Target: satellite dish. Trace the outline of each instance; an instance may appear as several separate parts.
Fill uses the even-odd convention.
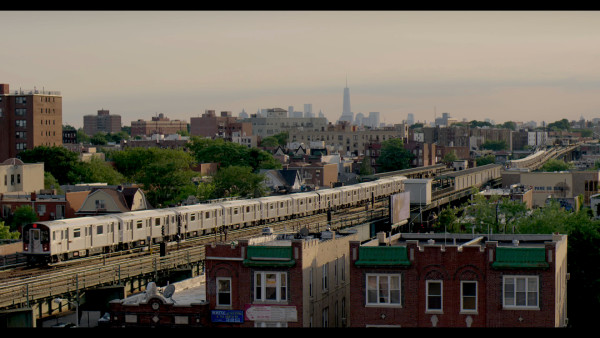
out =
[[[163,292],[163,296],[166,298],[171,298],[173,295],[175,291],[175,287],[173,284],[169,284],[164,290]]]

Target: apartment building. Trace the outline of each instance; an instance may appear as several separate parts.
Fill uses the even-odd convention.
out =
[[[254,114],[249,118],[242,121],[251,123],[252,127],[252,134],[262,138],[272,136],[284,132],[296,132],[325,131],[327,127],[327,119],[323,117],[288,117],[286,110],[279,108],[274,108],[266,110],[266,116],[258,116]]]
[[[19,152],[39,146],[61,146],[63,137],[62,130],[62,97],[60,92],[34,89],[25,91],[21,89],[10,91],[8,84],[0,84],[0,161],[17,157]]]
[[[85,115],[83,118],[83,127],[84,131],[87,135],[92,136],[99,132],[106,133],[116,133],[120,132],[122,127],[120,115],[111,115],[109,110],[102,109],[97,111],[97,115]]]
[[[28,194],[34,192],[39,193],[44,187],[44,163],[24,163],[20,160],[16,158],[12,158],[4,161],[0,164],[0,189],[0,193],[4,194],[9,193],[19,193]]]
[[[519,184],[532,187],[533,191],[532,203],[533,207],[538,207],[543,206],[548,198],[552,198],[565,201],[572,200],[576,200],[579,195],[583,195],[583,200],[584,206],[590,206],[590,196],[600,193],[599,185],[600,179],[600,171],[596,170],[586,170],[584,171],[542,172],[526,172],[506,171],[502,172],[502,183],[505,188],[515,184]]]
[[[183,131],[187,132],[187,122],[182,120],[171,120],[161,113],[154,117],[149,121],[140,119],[136,121],[131,121],[131,136],[134,137],[139,135],[142,136],[150,136],[154,134],[159,134],[166,135],[175,134],[179,131]]]
[[[211,323],[217,327],[345,327],[350,309],[350,281],[348,273],[349,263],[348,251],[350,241],[358,240],[357,234],[342,235],[325,230],[319,235],[298,237],[293,234],[268,235],[239,240],[237,242],[206,245],[206,292],[211,312],[220,316]]]
[[[342,124],[330,125],[324,130],[289,130],[289,142],[300,142],[307,143],[313,141],[321,141],[333,152],[337,152],[341,154],[365,155],[370,148],[370,144],[375,143],[380,143],[395,138],[401,138],[406,143],[408,139],[408,124],[398,124],[393,127],[389,127],[376,129],[364,129],[348,124]]]
[[[222,111],[218,117],[214,110],[206,110],[204,114],[200,117],[194,117],[190,118],[190,135],[214,138],[216,137],[231,140],[235,136],[252,136],[252,124],[249,122],[242,122],[237,117],[233,117],[231,112],[227,111]]]
[[[350,268],[351,290],[349,327],[355,327],[542,327],[566,327],[567,236],[558,234],[544,235],[496,235],[492,236],[456,234],[398,234],[388,238],[382,237],[364,244],[357,241],[350,242]]]

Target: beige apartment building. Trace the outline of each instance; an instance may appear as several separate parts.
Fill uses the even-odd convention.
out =
[[[24,164],[21,160],[14,158],[3,161],[0,165],[0,190],[0,194],[15,193],[20,193],[24,194],[37,193],[44,189],[44,163],[38,163]]]
[[[158,116],[152,117],[151,121],[148,121],[140,119],[136,121],[131,121],[131,136],[134,137],[140,135],[150,136],[154,134],[159,134],[166,135],[175,134],[179,131],[187,131],[187,122],[182,120],[171,120],[164,115],[161,112]]]
[[[502,182],[504,187],[509,187],[514,184],[520,184],[533,189],[532,206],[537,207],[543,206],[545,202],[548,198],[563,199],[573,199],[580,195],[584,196],[584,206],[590,206],[590,196],[600,192],[598,185],[600,178],[600,171],[573,171],[551,172],[528,172],[506,171],[502,172]]]
[[[393,127],[380,128],[376,129],[364,129],[354,126],[345,124],[329,125],[326,130],[319,131],[311,130],[289,130],[289,142],[302,142],[307,144],[312,141],[323,141],[326,147],[333,151],[342,154],[364,155],[370,144],[383,142],[395,138],[401,138],[406,145],[408,138],[408,124],[398,124]]]

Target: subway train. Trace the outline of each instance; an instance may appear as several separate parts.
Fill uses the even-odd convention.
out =
[[[23,252],[30,264],[51,263],[103,253],[113,252],[165,241],[174,241],[216,232],[222,230],[264,225],[270,222],[285,220],[347,207],[362,205],[404,191],[404,176],[390,176],[373,181],[322,190],[244,200],[237,200],[207,204],[199,204],[168,208],[149,210],[39,222],[25,225],[22,230]]]

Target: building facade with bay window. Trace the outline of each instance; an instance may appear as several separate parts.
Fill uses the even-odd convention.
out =
[[[349,241],[357,239],[356,234],[341,235],[330,231],[326,231],[316,236],[281,235],[270,235],[240,240],[236,242],[209,245],[205,246],[206,291],[211,313],[211,325],[215,327],[342,327],[347,326],[347,318],[349,311],[350,281],[348,273],[349,261],[348,257]]]

